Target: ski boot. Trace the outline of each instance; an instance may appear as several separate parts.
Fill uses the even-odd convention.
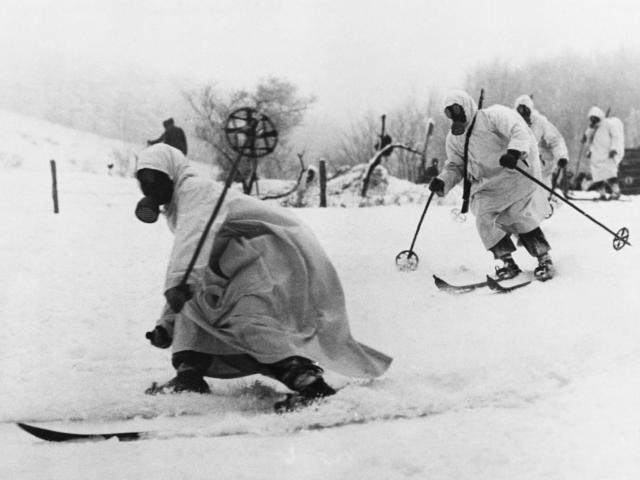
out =
[[[598,194],[599,194],[598,200],[603,201],[605,201],[609,199],[606,189],[603,187],[598,190]]]
[[[277,413],[290,412],[306,406],[321,398],[333,395],[337,392],[325,382],[322,375],[324,371],[320,366],[308,359],[301,357],[290,357],[271,366],[275,377],[296,393],[286,395],[285,399],[274,404],[274,408]]]
[[[187,370],[176,373],[178,374],[166,383],[159,385],[155,382],[152,383],[151,387],[144,392],[149,395],[186,392],[205,394],[211,393],[209,386],[200,373],[194,370]]]
[[[501,257],[500,259],[503,263],[502,267],[495,266],[495,275],[497,280],[505,280],[513,278],[517,276],[522,271],[518,266],[513,259],[510,254],[508,254]]]
[[[152,395],[158,394],[188,392],[206,394],[211,392],[208,384],[204,379],[204,374],[211,362],[211,356],[207,354],[194,351],[187,350],[174,353],[172,356],[172,364],[177,373],[174,378],[163,384],[159,385],[155,382],[144,393]]]
[[[612,187],[612,192],[609,198],[609,200],[619,200],[621,196],[621,192],[620,187],[616,184],[615,183]]]
[[[542,281],[546,281],[553,278],[555,272],[552,261],[550,255],[547,253],[538,257],[538,265],[534,271],[534,277],[538,280]]]

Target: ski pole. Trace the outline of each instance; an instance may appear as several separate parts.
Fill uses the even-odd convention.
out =
[[[526,177],[563,201],[596,224],[614,236],[613,247],[616,250],[620,250],[626,245],[632,246],[628,240],[629,236],[629,232],[627,228],[623,227],[616,232],[614,232],[603,224],[585,212],[561,195],[552,190],[543,183],[516,165],[514,169]]]
[[[413,271],[417,269],[419,260],[417,255],[413,250],[417,237],[426,214],[435,192],[431,192],[419,221],[411,244],[410,249],[401,251],[396,257],[396,266],[402,271]]]
[[[179,286],[181,287],[185,286],[192,271],[203,246],[209,231],[219,212],[225,199],[227,193],[235,176],[239,162],[242,158],[241,153],[234,162],[227,178],[221,194],[217,201],[213,211],[204,229],[186,270],[180,282]]]
[[[577,178],[580,168],[583,156],[584,155],[586,146],[585,143],[581,143],[581,145],[579,151],[575,169],[574,173],[574,177]]]

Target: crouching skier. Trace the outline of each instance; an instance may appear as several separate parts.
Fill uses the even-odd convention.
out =
[[[180,151],[164,144],[147,147],[139,156],[136,175],[144,196],[136,208],[138,218],[148,223],[156,221],[161,210],[174,236],[174,244],[169,260],[164,288],[167,301],[155,328],[146,334],[152,345],[161,348],[172,347],[172,363],[177,375],[163,385],[151,387],[147,393],[192,391],[207,394],[210,390],[204,377],[230,379],[259,373],[276,379],[295,392],[276,404],[276,411],[288,410],[336,393],[323,379],[323,366],[345,376],[368,378],[379,377],[389,368],[392,358],[354,340],[351,336],[342,287],[335,269],[311,230],[289,211],[242,194],[230,191],[206,238],[203,248],[185,284],[181,281],[221,192],[217,184],[195,174]]]
[[[466,160],[470,191],[471,209],[476,218],[476,226],[483,244],[501,264],[496,267],[496,278],[501,279],[513,278],[521,272],[511,255],[517,249],[511,239],[511,234],[517,234],[522,244],[530,254],[538,259],[538,264],[533,273],[538,280],[548,280],[555,274],[549,252],[550,246],[539,224],[550,214],[550,207],[544,191],[533,182],[512,168],[517,165],[539,180],[541,173],[537,141],[518,113],[503,105],[495,105],[479,110],[474,100],[464,91],[454,90],[445,99],[444,112],[451,121],[451,129],[446,138],[447,161],[443,170],[430,184],[429,189],[442,197],[464,178]]]

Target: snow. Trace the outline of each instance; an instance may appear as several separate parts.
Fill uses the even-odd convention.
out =
[[[398,272],[393,261],[399,251],[408,249],[425,202],[363,208],[301,208],[294,211],[312,227],[333,260],[344,284],[354,337],[396,358],[388,374],[374,382],[353,382],[329,373],[327,381],[344,389],[314,408],[283,416],[270,413],[271,404],[285,388],[259,376],[235,380],[209,380],[214,395],[147,396],[142,392],[152,382],[172,377],[169,352],[150,347],[144,337],[161,309],[163,275],[172,238],[165,224],[140,224],[132,213],[140,194],[134,179],[105,174],[103,157],[92,154],[108,141],[22,119],[1,116],[0,124],[14,125],[14,139],[37,133],[65,146],[78,138],[76,162],[49,150],[45,142],[4,142],[4,158],[21,158],[23,162],[3,163],[0,171],[1,259],[3,268],[0,295],[3,342],[0,355],[0,479],[202,479],[209,478],[258,479],[556,479],[637,478],[640,474],[640,399],[639,250],[632,235],[640,230],[640,202],[580,202],[580,207],[613,230],[628,226],[634,246],[615,251],[611,246],[612,236],[565,205],[543,224],[559,274],[548,283],[537,283],[503,296],[483,290],[456,297],[436,290],[433,273],[455,283],[481,280],[494,264],[478,239],[472,217],[465,224],[454,221],[450,211],[457,197],[431,205],[414,248],[421,260],[415,273]],[[50,444],[31,437],[14,426],[17,420],[74,431],[144,430],[156,432],[147,441]],[[60,214],[53,214],[48,159],[59,158]],[[521,248],[515,258],[522,267],[532,269],[535,263]]]

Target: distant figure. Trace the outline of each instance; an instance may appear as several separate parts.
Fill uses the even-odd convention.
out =
[[[296,192],[296,196],[295,207],[302,207],[306,206],[308,202],[307,197],[310,188],[318,186],[319,180],[318,172],[316,167],[312,165],[307,170],[306,174],[300,183]]]
[[[109,163],[107,166],[108,170],[108,174],[111,176],[113,173],[114,163]]]
[[[438,159],[433,157],[431,165],[426,169],[425,174],[425,183],[429,183],[432,179],[438,176],[439,172],[438,163]]]
[[[542,180],[547,186],[551,187],[553,171],[557,168],[565,168],[568,163],[568,150],[564,138],[557,128],[543,115],[534,109],[534,104],[532,98],[528,95],[522,95],[516,99],[514,107],[526,122],[533,132],[538,143],[538,147],[540,155],[542,171]]]
[[[183,130],[179,127],[175,126],[173,117],[162,122],[165,130],[159,138],[155,140],[148,140],[146,144],[151,145],[159,143],[164,143],[178,149],[185,155],[187,155],[187,141]]]
[[[624,125],[617,117],[607,117],[601,109],[595,106],[590,109],[588,114],[590,125],[582,138],[587,148],[587,156],[590,160],[590,168],[594,184],[591,186],[596,187],[602,199],[607,199],[606,190],[611,189],[611,199],[618,199],[621,193],[618,178],[618,167],[624,155]]]
[[[392,143],[392,138],[390,135],[386,134],[382,136],[378,134],[379,140],[374,146],[377,152],[378,151],[384,149],[384,148]],[[392,154],[392,149],[383,154],[384,157],[388,157]]]
[[[416,183],[419,184],[425,184],[429,183],[433,178],[437,177],[439,173],[438,162],[438,158],[433,158],[430,166],[428,167],[425,166],[426,159],[423,158],[418,169]]]

